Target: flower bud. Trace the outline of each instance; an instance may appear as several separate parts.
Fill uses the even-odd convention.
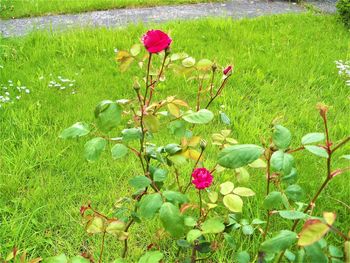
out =
[[[201,139],[200,142],[200,147],[202,151],[205,150],[205,149],[207,145],[207,141],[203,139]]]
[[[134,80],[133,87],[135,91],[141,90],[140,89],[140,85],[138,81],[138,78],[134,78]]]
[[[212,65],[212,70],[214,73],[217,69],[217,65],[218,64],[214,63]]]
[[[322,103],[317,103],[316,108],[318,109],[321,116],[321,117],[325,119],[329,108],[326,104]]]
[[[223,70],[223,74],[226,76],[228,76],[232,74],[232,66],[230,65],[228,66]]]

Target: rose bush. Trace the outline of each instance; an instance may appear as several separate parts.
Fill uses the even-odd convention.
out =
[[[77,139],[88,135],[93,136],[85,143],[84,156],[90,162],[96,162],[108,147],[112,157],[117,161],[131,154],[139,163],[139,170],[133,171],[134,175],[124,187],[130,186],[134,193],[130,196],[119,196],[113,211],[106,214],[94,208],[92,204],[83,205],[80,210],[88,234],[101,236],[101,248],[99,252],[89,251],[73,258],[70,262],[105,262],[113,260],[104,258],[106,235],[114,236],[121,244],[120,256],[112,262],[195,262],[209,260],[220,250],[227,250],[227,262],[329,262],[342,262],[350,259],[350,237],[335,227],[336,214],[332,211],[313,216],[317,199],[333,178],[350,170],[347,166],[334,168],[332,163],[341,148],[350,141],[350,135],[338,141],[330,139],[327,111],[328,107],[323,104],[317,105],[325,130],[306,134],[301,140],[299,148],[291,148],[292,136],[290,130],[278,123],[273,123],[270,137],[262,141],[261,145],[241,144],[231,136],[231,130],[223,129],[211,135],[201,135],[197,126],[205,125],[218,118],[224,125],[230,125],[230,120],[223,111],[215,112],[208,109],[226,86],[232,73],[233,66],[223,67],[207,59],[197,60],[185,53],[170,53],[171,38],[159,30],[150,30],[141,38],[147,53],[143,54],[140,44],[133,45],[129,51],[118,51],[116,59],[122,73],[133,65],[140,68],[139,74],[130,82],[135,94],[135,98],[101,101],[94,110],[95,123],[77,122],[59,134],[62,139]],[[301,203],[303,190],[297,183],[297,164],[292,155],[304,152],[324,159],[327,173],[322,184],[314,192],[310,202]],[[265,198],[259,209],[267,212],[265,218],[242,218],[246,201],[256,195],[253,190],[240,184],[249,182],[249,169],[261,169],[266,176],[266,193],[257,193]],[[176,96],[161,97],[157,87],[164,82],[168,71],[198,82],[198,86],[195,101],[187,102]],[[143,243],[144,255],[135,255],[129,245],[129,240],[139,238],[133,231],[133,226],[152,220],[154,229],[146,230],[156,234],[160,223],[163,230],[162,238],[167,240],[167,246],[153,243]],[[323,238],[329,231],[345,240],[343,249],[327,243]],[[243,244],[237,244],[241,236],[247,236],[256,243],[260,243],[258,251],[246,251]],[[272,224],[272,220],[291,221],[290,229],[278,229],[282,224]],[[68,262],[67,257],[63,254],[50,258],[46,262]],[[226,181],[221,174],[232,170],[235,176]],[[10,260],[19,254],[15,249],[9,255]],[[342,155],[341,159],[350,160],[350,155]],[[208,148],[212,149],[208,157]],[[299,230],[302,221],[304,227]],[[210,169],[205,168],[214,163]]]

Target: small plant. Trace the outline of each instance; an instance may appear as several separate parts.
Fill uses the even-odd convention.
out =
[[[339,14],[341,20],[345,25],[346,27],[350,27],[350,0],[338,0],[338,1],[336,5],[338,14]]]
[[[116,59],[122,73],[133,65],[139,68],[137,75],[130,83],[135,94],[135,98],[125,98],[115,101],[105,100],[97,105],[94,112],[95,123],[78,122],[61,132],[60,137],[64,139],[76,139],[86,136],[92,136],[84,145],[84,156],[90,162],[96,162],[107,148],[112,158],[120,162],[124,158],[132,158],[139,162],[139,169],[135,169],[133,177],[123,187],[129,186],[133,193],[129,196],[120,196],[112,212],[103,213],[90,204],[83,205],[80,210],[87,233],[100,236],[101,243],[97,258],[93,258],[94,250],[69,260],[64,254],[51,258],[49,262],[127,262],[187,262],[191,263],[209,260],[219,251],[227,249],[227,262],[329,262],[350,261],[350,245],[349,236],[336,227],[336,215],[332,210],[313,216],[318,198],[333,178],[349,171],[350,166],[333,167],[333,159],[338,158],[349,161],[350,155],[337,156],[339,150],[350,141],[350,136],[337,140],[330,138],[327,106],[321,103],[317,107],[324,127],[323,131],[309,133],[302,137],[299,147],[291,148],[292,134],[290,130],[275,121],[271,126],[271,135],[259,144],[240,144],[229,129],[225,128],[212,134],[202,133],[198,127],[219,120],[226,125],[231,122],[223,110],[211,111],[215,100],[221,95],[233,72],[233,66],[223,67],[208,59],[197,60],[185,53],[170,53],[172,39],[162,31],[150,30],[141,38],[146,51],[144,54],[141,44],[134,44],[129,51],[117,51]],[[304,191],[297,183],[297,164],[293,155],[302,153],[314,155],[324,160],[327,172],[322,183],[314,192],[310,202],[301,203]],[[188,102],[177,96],[162,97],[161,91],[168,76],[168,72],[187,77],[188,83],[197,83],[194,100]],[[129,240],[138,238],[132,228],[137,224],[143,225],[152,219],[154,229],[146,231],[159,234],[166,242],[143,244],[144,255],[135,255],[129,245]],[[262,170],[265,176],[266,191],[261,193],[254,191],[254,185],[247,187],[250,169]],[[106,235],[113,236],[122,245],[117,259],[105,259]],[[247,206],[256,195],[263,196],[264,200],[257,209],[264,211],[264,218],[249,218],[250,213],[245,213]],[[344,239],[344,249],[328,244],[323,238],[329,231]],[[259,244],[258,251],[250,250],[250,245],[236,243],[242,235]],[[290,221],[290,229],[277,229],[276,220]],[[17,255],[12,252],[11,259]],[[162,230],[158,232],[160,222]],[[298,228],[303,223],[303,229]]]

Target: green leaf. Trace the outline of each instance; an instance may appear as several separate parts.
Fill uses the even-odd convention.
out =
[[[152,182],[150,179],[145,176],[136,176],[129,180],[129,184],[137,190],[145,188],[149,186]]]
[[[122,132],[122,136],[124,141],[139,140],[142,138],[142,133],[140,128],[130,128],[128,129],[124,129]]]
[[[281,192],[280,192],[275,191],[271,192],[266,196],[264,200],[263,207],[268,210],[272,210],[272,209],[280,207],[282,203],[282,196]]]
[[[249,188],[243,187],[236,187],[233,191],[234,194],[241,196],[248,197],[256,195],[254,194],[256,193]]]
[[[239,213],[242,212],[243,203],[242,199],[238,196],[233,194],[229,194],[224,196],[223,201],[224,204],[230,211]]]
[[[125,228],[125,223],[123,221],[117,220],[111,220],[113,221],[109,221],[107,226],[106,228],[106,232],[110,234],[116,235],[120,235],[123,231]]]
[[[289,184],[292,183],[294,183],[296,181],[297,177],[297,172],[296,168],[293,167],[291,171],[288,175],[284,175],[282,178],[283,181]]]
[[[254,228],[250,225],[244,225],[242,228],[242,230],[243,234],[248,235],[252,235],[254,232]]]
[[[350,154],[348,155],[344,155],[339,158],[341,158],[345,159],[350,160]]]
[[[197,229],[194,229],[190,230],[187,234],[186,238],[189,243],[193,244],[194,241],[199,238],[202,234],[203,233],[199,230]]]
[[[158,132],[159,128],[160,128],[160,124],[159,120],[156,116],[152,115],[147,115],[143,118],[146,129],[154,133]]]
[[[328,158],[329,156],[327,150],[321,147],[313,145],[306,145],[304,146],[306,150],[307,150],[315,155],[320,156],[318,157]]]
[[[169,202],[166,202],[161,206],[160,211],[160,219],[166,231],[167,231],[174,237],[179,237],[183,235],[185,230],[183,217],[180,212],[178,207]]]
[[[308,217],[308,215],[304,213],[299,211],[287,210],[280,210],[282,211],[278,211],[279,215],[283,218],[289,219],[291,220],[304,219]]]
[[[76,256],[71,259],[71,263],[90,263],[90,260],[87,259],[81,256]]]
[[[121,117],[122,109],[120,105],[112,101],[108,100],[104,100],[97,105],[95,109],[95,117],[97,120],[97,124],[99,128],[105,131],[109,131],[112,129],[117,127],[121,120]]]
[[[201,226],[201,228],[203,232],[203,234],[209,233],[213,233],[214,234],[223,232],[225,228],[225,225],[220,221],[216,219],[207,219]]]
[[[77,122],[70,127],[63,130],[59,137],[63,139],[68,139],[80,137],[84,136],[90,133],[90,130],[89,126],[85,123],[81,122]]]
[[[328,246],[329,252],[332,257],[336,257],[341,258],[344,256],[343,250],[336,247],[332,245],[330,245],[329,248]]]
[[[186,122],[182,120],[175,120],[177,121],[173,121],[168,124],[168,128],[171,134],[176,136],[179,137],[183,137],[185,135],[186,129]]]
[[[254,220],[250,223],[253,225],[257,225],[264,224],[267,222],[265,221],[260,220],[262,219],[257,218],[253,219]]]
[[[183,239],[180,239],[176,241],[176,243],[179,247],[183,248],[187,248],[191,247],[191,245],[188,241]]]
[[[166,180],[168,172],[167,170],[159,168],[153,168],[155,169],[151,169],[151,174],[152,176],[154,181],[157,182],[162,182]]]
[[[324,133],[310,133],[303,136],[301,141],[303,145],[314,143],[321,141],[322,141],[326,138],[325,137]]]
[[[171,155],[173,155],[181,151],[182,151],[182,149],[180,145],[176,144],[169,144],[165,146],[165,151]]]
[[[261,250],[267,253],[276,253],[284,250],[288,248],[294,244],[297,240],[297,234],[291,231],[287,230],[281,230],[277,235],[272,238],[265,241],[261,244]]]
[[[182,62],[182,64],[183,66],[189,68],[187,67],[191,67],[195,65],[196,61],[193,57],[189,57],[185,58]]]
[[[161,207],[163,203],[163,201],[161,195],[158,193],[152,193],[154,194],[149,194],[143,197],[139,203],[139,211],[140,215],[146,218],[153,218],[158,211]]]
[[[47,258],[42,261],[44,263],[68,263],[68,259],[65,254],[60,254],[60,255]]]
[[[186,226],[193,227],[198,224],[197,223],[197,222],[195,218],[188,216],[184,218],[184,223]]]
[[[149,251],[139,259],[138,263],[156,263],[160,262],[163,258],[163,254],[159,251]]]
[[[282,172],[286,175],[291,173],[292,169],[294,166],[294,160],[293,156],[287,153],[285,153],[281,150],[274,152],[271,157],[271,168],[275,171]]]
[[[277,147],[279,149],[287,149],[289,146],[291,142],[291,138],[292,138],[290,131],[286,128],[280,125],[276,125],[274,128],[273,134],[272,137],[274,143]]]
[[[248,252],[246,251],[242,251],[238,253],[237,256],[237,263],[249,263],[250,261],[250,256]]]
[[[298,185],[296,184],[292,184],[294,185],[289,185],[285,191],[285,193],[289,199],[290,199],[296,202],[301,200],[303,196],[304,193],[302,188]]]
[[[92,139],[87,142],[86,143],[84,147],[84,153],[85,157],[88,161],[93,162],[98,160],[107,143],[107,142],[104,138],[98,137]]]
[[[219,154],[218,159],[218,164],[226,168],[230,168],[233,169],[242,167],[251,163],[259,158],[264,151],[264,149],[263,148],[256,145],[247,144],[243,144],[241,145],[235,145],[224,148]]]
[[[210,111],[206,109],[200,109],[199,111],[195,112],[191,110],[185,112],[182,118],[186,121],[193,124],[204,124],[208,123],[214,118],[214,114]]]
[[[111,150],[113,160],[114,159],[118,159],[122,158],[128,153],[128,149],[125,145],[121,144],[117,144],[113,146]]]
[[[172,203],[176,205],[180,205],[185,203],[188,202],[187,196],[179,192],[173,191],[165,191],[164,190],[163,195],[167,201]]]
[[[236,249],[236,244],[235,240],[230,234],[226,233],[224,233],[224,238],[226,242],[229,246],[232,249]]]
[[[231,121],[229,117],[223,112],[220,112],[220,119],[223,124],[227,125],[231,125]]]
[[[324,263],[328,263],[328,259],[324,252],[323,251],[319,243],[315,243],[315,244],[305,247],[306,255],[307,257],[305,262],[311,262]]]
[[[232,182],[226,181],[228,182],[225,182],[221,184],[220,185],[220,192],[222,195],[226,195],[230,193],[232,193],[232,192],[234,188],[234,184]]]

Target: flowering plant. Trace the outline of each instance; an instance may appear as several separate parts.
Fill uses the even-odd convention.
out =
[[[94,262],[97,253],[99,262],[108,261],[104,256],[106,236],[111,235],[121,242],[120,256],[112,262],[195,262],[208,260],[221,250],[227,250],[227,262],[270,262],[274,261],[319,262],[350,260],[350,237],[335,227],[336,213],[326,211],[319,218],[312,215],[319,196],[334,177],[349,171],[350,167],[333,168],[332,162],[339,150],[350,141],[350,135],[337,142],[330,139],[326,105],[319,104],[318,108],[324,127],[324,132],[315,132],[307,134],[302,138],[300,147],[291,149],[292,135],[289,129],[277,123],[272,124],[271,137],[259,144],[239,144],[237,140],[231,137],[231,130],[223,129],[207,137],[200,134],[196,126],[209,124],[216,116],[225,125],[230,125],[230,120],[224,112],[214,112],[209,109],[228,83],[233,70],[232,66],[223,67],[207,59],[198,60],[184,53],[170,53],[171,37],[159,30],[150,30],[141,39],[147,53],[142,52],[141,44],[134,44],[129,51],[118,51],[116,58],[122,73],[135,63],[147,75],[134,77],[132,85],[135,95],[134,99],[105,100],[97,105],[94,112],[95,124],[78,122],[60,133],[62,139],[75,139],[89,135],[93,137],[85,143],[84,154],[89,163],[97,161],[105,149],[109,147],[113,159],[119,160],[131,154],[139,163],[139,168],[128,183],[133,190],[131,197],[119,197],[112,212],[105,214],[99,211],[90,203],[82,206],[80,212],[83,217],[86,230],[90,235],[101,235],[101,246],[98,252],[87,250],[70,261],[75,262]],[[325,160],[327,173],[324,181],[308,203],[300,202],[304,191],[297,183],[297,166],[293,155],[302,152],[307,152]],[[253,190],[242,185],[249,182],[249,169],[263,170],[266,177],[266,193],[257,193],[265,196],[260,210],[266,211],[266,218],[242,218],[246,200],[256,195]],[[176,96],[159,98],[158,88],[165,80],[169,71],[198,82],[195,102],[187,102]],[[145,254],[137,255],[129,246],[129,240],[141,238],[132,230],[138,223],[142,234],[146,220],[153,220],[152,231],[159,240],[141,244]],[[322,238],[329,232],[333,232],[344,239],[344,251],[325,242]],[[241,235],[256,238],[260,243],[258,249],[244,250],[245,244],[239,244]],[[270,222],[280,219],[291,221],[291,227],[270,235],[278,226]],[[49,262],[69,262],[64,254],[51,258]],[[156,135],[172,139],[167,143],[159,143]],[[235,174],[228,180],[223,180],[225,172],[232,170]],[[208,162],[208,147],[211,155],[215,163]],[[163,229],[156,231],[158,224],[160,220]],[[350,155],[344,155],[340,158],[350,160]],[[299,232],[298,227],[303,220],[304,226]],[[17,249],[9,256],[16,257]],[[161,239],[169,240],[165,246]]]

